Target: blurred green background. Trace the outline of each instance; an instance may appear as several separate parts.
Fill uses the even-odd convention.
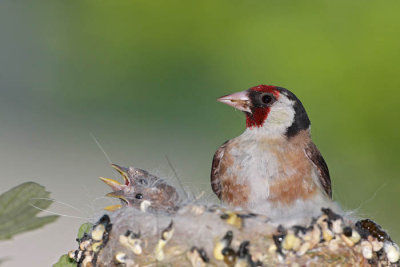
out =
[[[115,177],[104,156],[89,134],[96,136],[113,162],[144,168],[166,177],[173,177],[164,157],[168,155],[185,184],[210,196],[209,175],[212,156],[218,146],[226,140],[240,134],[244,128],[244,115],[215,101],[217,97],[262,83],[283,86],[295,92],[305,106],[311,119],[313,137],[330,167],[335,199],[345,208],[377,221],[399,242],[400,238],[400,178],[399,154],[400,150],[400,90],[400,4],[398,0],[376,1],[363,0],[275,1],[209,1],[138,1],[134,0],[96,1],[26,1],[4,0],[0,2],[0,142],[1,192],[26,180],[33,180],[46,186],[57,200],[65,202],[81,209],[80,213],[68,208],[65,213],[74,216],[95,216],[102,205],[94,203],[109,190],[96,180],[97,176]],[[13,258],[9,263],[22,266],[16,251],[25,246],[37,262],[52,264],[61,254],[76,247],[74,238],[78,225],[86,220],[65,217],[55,224],[27,237],[19,237],[0,248]],[[57,238],[50,249],[48,243],[51,238]]]

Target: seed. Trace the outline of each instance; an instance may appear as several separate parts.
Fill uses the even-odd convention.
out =
[[[359,231],[353,230],[351,235],[350,240],[354,242],[355,244],[359,242],[361,238],[360,234],[357,232]]]
[[[296,251],[300,248],[301,242],[302,241],[293,234],[291,233],[289,234],[287,234],[283,242],[282,247],[282,248],[286,250],[290,250],[292,249]]]
[[[115,255],[115,259],[117,263],[126,263],[127,257],[125,253],[121,252],[117,252]]]
[[[371,243],[368,241],[362,241],[361,243],[362,253],[364,257],[364,258],[369,259],[371,259],[373,254],[372,247]]]
[[[371,242],[372,246],[374,252],[376,252],[382,249],[384,244],[382,243],[384,242],[381,242],[375,239],[376,240],[374,240]]]
[[[341,234],[343,230],[342,225],[342,220],[340,219],[336,219],[338,220],[333,221],[332,226],[332,231],[337,234]]]
[[[92,249],[94,252],[98,252],[100,249],[101,244],[102,246],[102,242],[94,242],[92,245]]]
[[[384,245],[384,250],[387,255],[388,260],[392,263],[399,261],[399,249],[396,245],[389,242],[386,242]]]
[[[105,228],[103,224],[98,224],[93,230],[91,234],[92,239],[96,241],[98,241],[102,240],[104,232],[105,232]]]
[[[341,238],[346,244],[347,245],[350,247],[351,247],[355,244],[354,243],[351,239],[346,236],[347,235],[341,234],[343,235],[340,235]]]

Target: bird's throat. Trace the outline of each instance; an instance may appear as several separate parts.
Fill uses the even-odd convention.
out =
[[[246,113],[246,127],[249,128],[259,127],[263,126],[264,123],[267,118],[270,111],[270,108],[268,107],[266,108],[254,108],[251,113]]]

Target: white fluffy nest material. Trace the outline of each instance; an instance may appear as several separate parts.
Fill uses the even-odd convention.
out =
[[[311,224],[286,227],[271,222],[267,216],[251,213],[241,210],[235,210],[219,205],[184,204],[180,201],[162,203],[162,199],[170,199],[169,196],[177,194],[173,187],[166,184],[164,180],[157,181],[157,177],[151,176],[153,186],[141,180],[149,173],[142,170],[133,168],[125,168],[115,165],[116,169],[123,175],[125,181],[124,185],[110,179],[106,181],[118,193],[111,196],[121,198],[122,207],[114,212],[108,212],[93,226],[92,230],[78,240],[79,248],[69,253],[70,257],[80,266],[236,266],[399,266],[399,248],[381,227],[370,220],[361,220],[355,223],[335,213],[329,209],[322,209],[319,218],[310,218]],[[157,195],[149,196],[148,192],[157,192]]]

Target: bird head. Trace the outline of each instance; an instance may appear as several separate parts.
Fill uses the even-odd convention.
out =
[[[121,207],[122,206],[131,206],[142,209],[142,203],[147,202],[152,210],[162,210],[166,211],[175,209],[175,208],[180,200],[179,195],[175,188],[164,180],[153,175],[142,169],[132,167],[126,168],[112,163],[112,167],[119,172],[124,180],[124,184],[113,179],[101,177],[99,178],[112,188],[113,192],[107,194],[107,196],[120,199],[122,205],[114,205],[105,208],[108,210],[113,210]]]
[[[271,137],[283,136],[290,137],[295,135],[300,131],[310,128],[310,121],[302,104],[298,98],[291,92],[285,88],[268,85],[259,85],[246,90],[221,97],[217,100],[244,112],[246,116],[246,126],[248,130],[252,130],[268,134]]]

